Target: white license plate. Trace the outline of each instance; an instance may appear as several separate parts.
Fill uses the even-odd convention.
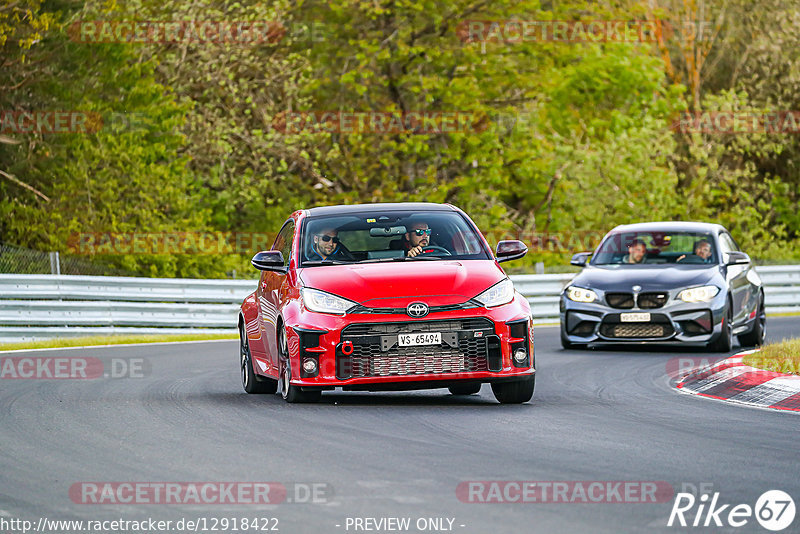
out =
[[[428,332],[426,333],[398,334],[398,342],[399,346],[435,345],[441,344],[441,332]]]
[[[621,313],[620,318],[621,322],[650,322],[651,318],[650,313]]]

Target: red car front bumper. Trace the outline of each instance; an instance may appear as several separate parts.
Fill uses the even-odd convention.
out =
[[[412,319],[406,314],[396,313],[332,315],[311,312],[303,308],[287,325],[287,339],[292,367],[292,384],[308,388],[379,389],[410,389],[444,387],[461,382],[492,382],[534,375],[533,327],[528,304],[519,294],[511,303],[489,309],[481,307],[448,311],[433,312],[421,319]],[[442,344],[399,347],[398,334],[436,331],[441,334]],[[303,363],[313,359],[315,371],[308,372]],[[525,358],[519,358],[523,350]]]

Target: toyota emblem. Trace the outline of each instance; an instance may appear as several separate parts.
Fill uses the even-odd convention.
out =
[[[429,308],[427,304],[420,302],[412,302],[407,307],[407,315],[414,318],[420,318],[426,316],[429,312]]]
[[[632,290],[636,292],[641,291],[642,287],[639,285],[634,285],[632,288]]]

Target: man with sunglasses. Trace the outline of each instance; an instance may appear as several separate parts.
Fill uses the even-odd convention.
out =
[[[338,236],[338,230],[334,228],[325,228],[313,235],[313,244],[307,259],[313,261],[336,260],[353,261],[352,257],[340,244]]]
[[[422,253],[423,249],[430,244],[431,230],[426,222],[414,222],[409,225],[408,232],[405,234],[404,245],[407,257],[414,257]]]

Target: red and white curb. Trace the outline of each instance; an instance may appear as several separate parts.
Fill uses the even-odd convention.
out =
[[[763,408],[800,412],[800,376],[762,370],[746,365],[742,361],[743,357],[758,350],[749,350],[702,368],[693,370],[678,380],[676,386],[680,392],[687,393],[744,405]]]

